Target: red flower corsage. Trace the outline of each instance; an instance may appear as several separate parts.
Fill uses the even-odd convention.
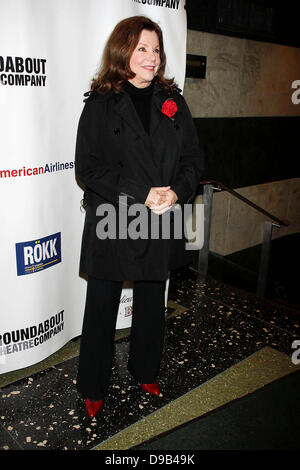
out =
[[[173,117],[176,113],[178,109],[175,101],[171,99],[167,99],[163,104],[161,110],[161,112],[167,116],[172,119]]]

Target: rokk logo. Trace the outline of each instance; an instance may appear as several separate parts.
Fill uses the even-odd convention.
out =
[[[61,262],[61,232],[36,240],[16,243],[16,250],[17,272],[18,276],[32,273],[43,270]]]

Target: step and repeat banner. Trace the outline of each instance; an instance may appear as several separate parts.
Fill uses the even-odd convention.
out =
[[[74,155],[77,127],[83,104],[83,93],[89,90],[90,82],[98,69],[105,43],[115,25],[124,18],[137,15],[145,15],[159,23],[163,31],[168,64],[167,76],[175,76],[178,85],[183,88],[185,69],[186,39],[186,15],[183,0],[0,0],[0,27],[0,191],[1,213],[0,247],[1,253],[0,290],[0,374],[28,366],[41,361],[62,347],[71,339],[81,334],[87,281],[79,276],[79,260],[84,214],[80,209],[82,191],[76,182],[74,170]],[[117,325],[118,329],[131,326],[132,286],[129,279],[122,292]]]

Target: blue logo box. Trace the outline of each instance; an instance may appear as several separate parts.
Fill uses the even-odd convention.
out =
[[[35,273],[50,267],[61,262],[61,233],[59,232],[52,235],[42,238],[30,241],[16,243],[16,252],[17,272],[18,276]]]

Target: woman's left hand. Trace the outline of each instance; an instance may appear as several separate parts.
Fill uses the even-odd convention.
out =
[[[151,205],[150,208],[154,213],[158,215],[162,215],[165,212],[174,204],[175,204],[178,199],[178,198],[175,192],[171,189],[168,190],[163,192],[164,198],[165,196],[165,201],[160,205]]]

